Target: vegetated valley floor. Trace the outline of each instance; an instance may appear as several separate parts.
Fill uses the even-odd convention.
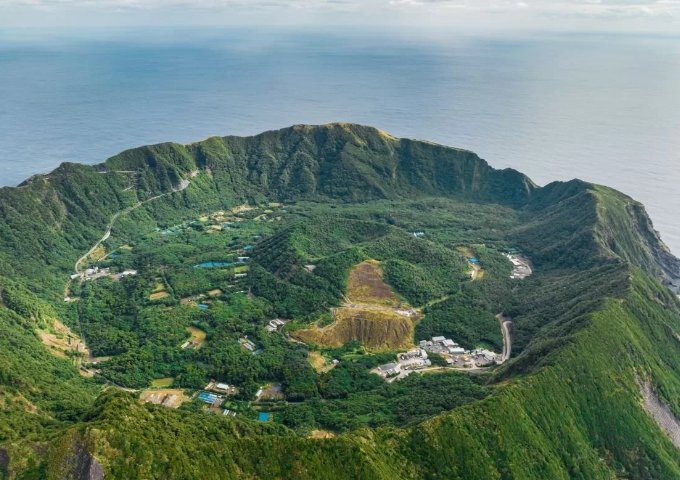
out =
[[[301,431],[319,429],[341,431],[366,425],[405,424],[423,418],[422,408],[395,419],[387,404],[375,413],[369,405],[356,412],[362,396],[393,395],[379,375],[381,365],[404,364],[399,379],[413,372],[436,372],[476,386],[473,396],[455,395],[455,405],[477,399],[488,379],[483,376],[468,377],[467,372],[486,373],[502,362],[503,338],[499,322],[491,321],[501,304],[480,308],[478,303],[466,305],[462,289],[479,290],[474,272],[485,269],[487,282],[495,281],[510,293],[512,265],[502,254],[515,248],[495,232],[495,246],[484,245],[486,239],[478,227],[486,222],[488,231],[507,232],[521,224],[517,214],[501,207],[477,206],[432,197],[412,202],[385,202],[338,206],[331,203],[265,203],[200,214],[173,225],[160,224],[130,242],[124,234],[106,236],[99,245],[99,255],[82,260],[68,301],[75,305],[82,334],[87,342],[88,354],[77,359],[84,373],[95,374],[120,387],[141,392],[141,399],[175,408],[237,414],[256,420],[265,411],[270,419]],[[449,329],[429,325],[428,311],[441,312],[454,298],[467,315],[446,315]],[[333,415],[320,416],[318,398],[327,399]],[[451,407],[449,403],[423,407],[430,415]],[[456,349],[431,343],[437,336],[444,336]],[[313,411],[306,423],[299,423],[300,409]],[[409,353],[422,361],[399,361],[399,354]],[[432,329],[432,334],[416,336],[417,327]],[[273,384],[279,393],[273,396],[261,393]],[[410,396],[422,388],[416,375]],[[295,368],[280,369],[281,359]],[[430,342],[426,348],[416,348],[419,341]]]

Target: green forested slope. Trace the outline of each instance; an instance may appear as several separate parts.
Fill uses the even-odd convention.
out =
[[[0,189],[0,276],[4,277],[0,319],[0,478],[84,478],[93,460],[103,467],[107,478],[307,478],[614,479],[680,479],[680,453],[642,408],[640,381],[651,381],[656,392],[677,416],[680,412],[680,312],[677,298],[661,284],[680,276],[680,263],[664,247],[640,204],[613,190],[577,181],[538,187],[517,171],[495,170],[471,152],[393,137],[371,128],[345,124],[319,127],[297,126],[252,137],[211,138],[191,145],[165,144],[129,150],[95,167],[64,165],[47,176],[35,176],[21,187]],[[74,309],[62,304],[64,285],[77,259],[99,239],[115,213],[179,187],[187,178],[191,183],[186,189],[139,206],[114,223],[113,236],[119,244],[136,238],[160,224],[170,225],[194,215],[247,202],[306,201],[320,204],[318,211],[337,207],[335,220],[304,222],[267,239],[252,265],[253,278],[270,276],[300,259],[322,258],[314,282],[328,297],[314,298],[307,276],[300,283],[272,280],[272,289],[298,288],[299,297],[287,293],[280,308],[308,310],[335,304],[342,290],[341,273],[368,255],[378,258],[385,249],[396,252],[401,241],[392,226],[409,230],[425,223],[452,245],[432,247],[429,256],[461,244],[490,242],[500,248],[518,245],[532,259],[538,273],[516,285],[509,282],[501,264],[493,268],[494,252],[479,245],[478,253],[493,274],[483,281],[442,286],[438,294],[459,289],[458,297],[427,309],[455,312],[461,298],[478,309],[480,320],[491,311],[502,311],[514,319],[513,359],[495,371],[486,385],[491,395],[416,425],[357,430],[328,439],[312,439],[287,428],[142,405],[129,394],[108,390],[95,402],[98,386],[80,377],[70,362],[50,355],[33,332],[45,316],[54,315],[73,327]],[[440,208],[450,212],[451,232],[425,212]],[[409,206],[385,203],[405,199],[420,202]],[[474,205],[486,214],[475,224]],[[341,207],[369,202],[365,210]],[[435,195],[460,203],[436,203]],[[485,224],[498,211],[498,224]]]

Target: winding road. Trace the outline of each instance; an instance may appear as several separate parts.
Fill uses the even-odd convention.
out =
[[[504,342],[501,363],[505,362],[510,358],[512,350],[512,338],[510,330],[513,324],[512,320],[501,313],[495,316],[500,321]]]
[[[75,264],[75,273],[79,275],[79,265],[83,262],[105,241],[110,237],[112,228],[118,217],[122,214],[126,214],[145,204],[160,198],[186,189],[190,183],[188,179],[183,179],[176,188],[169,192],[164,193],[139,202],[133,206],[118,212],[113,215],[102,238],[98,241],[95,244],[86,254],[79,258]],[[195,176],[192,171],[191,177]]]
[[[118,217],[122,214],[126,214],[130,212],[144,204],[173,193],[181,191],[187,188],[190,183],[189,180],[183,179],[176,188],[169,192],[141,201],[134,205],[116,213],[112,216],[104,234],[87,253],[78,259],[74,267],[76,274],[80,275],[80,281],[82,282],[83,276],[79,271],[79,266],[105,241],[110,237],[112,228]],[[86,345],[86,340],[80,317],[80,315],[77,316],[81,339],[84,345]],[[135,391],[137,390],[127,389],[106,379],[110,384],[127,391]],[[70,292],[72,280],[68,280],[70,281],[66,284],[65,293]],[[91,374],[96,374],[82,366],[82,357],[80,360],[80,368]],[[195,176],[194,171],[189,175]],[[93,356],[90,350],[90,358]]]

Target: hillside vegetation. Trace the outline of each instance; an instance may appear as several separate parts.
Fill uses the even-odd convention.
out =
[[[128,150],[96,166],[65,164],[50,174],[34,176],[19,187],[0,189],[0,438],[0,478],[99,479],[313,478],[334,479],[680,479],[680,453],[644,408],[641,385],[648,383],[657,399],[680,418],[680,301],[666,286],[680,277],[680,263],[661,242],[641,204],[614,190],[576,180],[539,187],[515,170],[495,170],[472,152],[392,136],[367,126],[335,124],[323,126],[297,126],[252,137],[213,137],[190,145],[163,144]],[[498,313],[512,319],[512,359],[479,375],[438,369],[387,383],[369,370],[395,359],[395,351],[436,335],[450,336],[468,350],[479,345],[503,349]],[[202,389],[211,377],[239,387],[231,406],[239,416],[207,415],[199,400],[175,410],[138,401],[138,395],[103,382],[140,390],[166,377],[190,392]],[[97,365],[102,374],[88,379],[77,372],[82,357],[59,358],[41,342],[38,332],[53,329],[55,318],[81,336],[95,355],[113,357]],[[111,276],[135,268],[136,276],[69,282],[78,261],[111,226],[111,235],[87,264],[110,268]],[[517,248],[533,262],[534,274],[523,280],[511,280],[512,265],[502,253]],[[271,381],[281,383],[281,400],[255,403],[255,391]],[[308,361],[311,348],[317,358],[339,360],[335,366],[315,370]],[[207,333],[200,346],[181,347],[190,337],[188,326]],[[482,279],[471,280],[469,255],[473,252],[485,271]],[[272,317],[289,321],[275,333],[265,330]],[[417,307],[417,318],[391,313],[389,309]],[[254,422],[259,411],[272,412],[273,422]],[[376,310],[346,307],[347,301],[373,306]],[[257,355],[243,347],[246,337],[258,348]]]

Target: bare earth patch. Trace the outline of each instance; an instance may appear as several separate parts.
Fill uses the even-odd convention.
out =
[[[317,373],[324,373],[326,370],[325,366],[326,360],[319,352],[310,352],[308,358],[311,365]]]
[[[336,322],[323,330],[315,327],[295,332],[296,337],[305,342],[327,347],[337,348],[353,340],[357,340],[368,349],[376,351],[383,350],[390,350],[407,349],[413,346],[413,338],[415,323],[419,320],[417,316],[407,317],[384,308],[352,307],[335,309]]]
[[[84,343],[79,337],[71,333],[69,329],[55,318],[52,325],[52,331],[38,331],[39,336],[43,344],[47,346],[53,355],[63,358],[67,357],[68,352],[75,352],[84,354],[85,359],[89,356],[89,351]]]
[[[202,345],[206,338],[206,332],[197,328],[192,326],[193,327],[187,327],[186,331],[192,333],[190,338],[185,345],[187,345],[185,348],[199,349]]]
[[[140,400],[144,402],[148,402],[173,408],[177,408],[184,402],[184,395],[182,390],[176,389],[166,389],[162,390],[146,390],[141,393]]]
[[[651,381],[640,382],[644,400],[644,408],[654,419],[659,426],[670,438],[676,448],[680,449],[680,423],[668,406],[654,393]]]
[[[164,291],[163,292],[159,292],[151,294],[149,298],[151,300],[158,300],[169,296],[169,293],[168,293]]]
[[[366,305],[396,306],[403,302],[396,296],[391,287],[384,282],[383,275],[379,262],[375,260],[367,260],[353,267],[349,274],[347,292],[350,303]]]

